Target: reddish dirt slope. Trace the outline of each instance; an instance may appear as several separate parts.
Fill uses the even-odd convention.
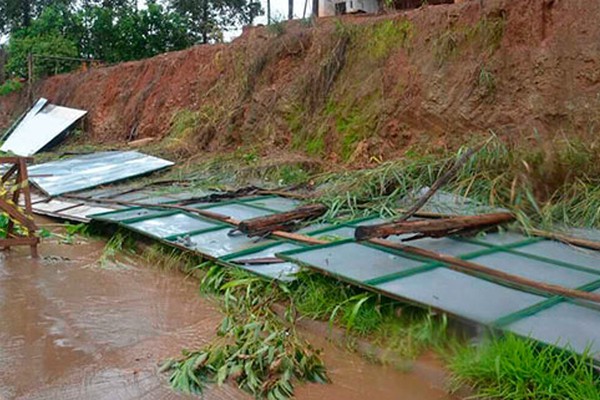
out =
[[[392,157],[411,146],[455,147],[472,135],[493,130],[506,138],[518,140],[535,132],[547,136],[595,134],[600,112],[600,3],[596,1],[522,0],[481,0],[451,5],[429,6],[402,14],[320,20],[315,27],[293,22],[282,29],[250,28],[241,38],[228,45],[202,46],[141,61],[49,78],[37,85],[36,93],[58,103],[90,110],[87,129],[93,142],[121,141],[149,137],[165,137],[179,118],[173,116],[182,109],[192,112],[185,135],[191,152],[247,145],[268,149],[294,149],[331,158],[349,160]],[[16,96],[0,99],[0,125],[7,125],[8,117],[24,106],[23,99]]]

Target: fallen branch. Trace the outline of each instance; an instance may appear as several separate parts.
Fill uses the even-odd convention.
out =
[[[433,185],[429,189],[415,204],[398,219],[398,222],[407,220],[423,207],[432,196],[445,184],[452,178],[471,156],[475,154],[488,144],[491,139],[488,140],[473,148],[469,148],[466,152],[459,157],[451,168],[435,181]]]
[[[514,215],[506,212],[467,216],[437,219],[431,219],[411,221],[400,221],[368,226],[360,226],[355,229],[355,240],[362,241],[374,238],[383,238],[392,235],[396,235],[408,233],[420,233],[424,236],[440,237],[458,233],[467,230],[479,229],[511,221],[514,219]]]
[[[536,236],[542,237],[569,244],[576,246],[600,251],[600,242],[594,241],[578,238],[563,234],[535,229],[527,231]]]
[[[369,242],[375,244],[382,246],[403,251],[420,256],[430,258],[444,263],[450,268],[465,273],[478,275],[479,274],[496,278],[506,283],[518,285],[522,287],[532,288],[545,293],[600,303],[600,294],[582,291],[552,284],[544,283],[490,268],[473,262],[415,247],[380,239],[373,239]]]

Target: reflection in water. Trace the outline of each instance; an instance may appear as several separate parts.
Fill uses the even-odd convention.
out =
[[[171,399],[188,397],[169,390],[165,377],[157,373],[157,366],[162,360],[178,355],[181,349],[199,347],[212,339],[222,316],[211,301],[198,296],[197,283],[176,272],[165,272],[142,266],[124,269],[106,269],[93,265],[102,252],[102,243],[93,242],[68,245],[45,243],[40,250],[42,259],[30,260],[27,249],[15,249],[0,259],[0,399]],[[330,385],[300,385],[297,389],[298,399],[362,399],[366,396],[379,399],[445,399],[447,395],[415,376],[370,364],[359,357],[340,350],[322,340],[308,337],[324,348],[326,364],[334,383]],[[204,396],[208,399],[250,399],[248,395],[226,384],[221,388],[209,388]]]

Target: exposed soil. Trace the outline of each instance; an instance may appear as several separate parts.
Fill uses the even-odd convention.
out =
[[[326,157],[335,162],[362,161],[394,157],[417,145],[435,149],[454,148],[473,137],[493,130],[506,139],[524,142],[535,133],[550,137],[595,134],[598,126],[600,93],[600,3],[594,1],[520,0],[482,0],[450,5],[428,6],[401,14],[320,20],[313,26],[296,21],[286,25],[280,32],[262,27],[246,30],[242,37],[227,45],[202,46],[141,61],[48,78],[37,85],[36,94],[61,104],[89,110],[86,143],[117,143],[147,137],[163,138],[172,131],[175,113],[184,109],[195,113],[188,121],[178,154],[185,156],[199,152],[232,149],[242,145],[256,147],[259,151],[292,150]],[[0,99],[0,127],[25,106],[24,98],[15,95]],[[338,45],[345,32],[349,32],[350,42],[344,49]]]
[[[209,299],[198,296],[198,282],[176,271],[163,271],[124,258],[121,264],[97,264],[104,242],[86,239],[70,245],[47,239],[41,246],[39,260],[31,260],[25,247],[2,254],[0,261],[0,393],[0,399],[172,399],[189,397],[169,390],[165,375],[158,373],[158,365],[167,358],[177,356],[183,348],[193,348],[204,345],[213,338],[222,316],[215,305]],[[376,365],[334,346],[323,338],[307,334],[313,345],[324,348],[324,358],[333,383],[326,385],[298,385],[297,399],[363,399],[369,396],[379,399],[451,399],[443,390],[443,371],[433,363],[424,361],[439,373],[430,377],[422,374],[406,373]],[[252,398],[231,385],[207,388],[205,399],[248,399]]]

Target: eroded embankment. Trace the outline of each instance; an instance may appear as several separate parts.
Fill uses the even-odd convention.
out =
[[[260,151],[291,150],[339,161],[366,163],[390,158],[412,148],[449,149],[491,129],[509,140],[524,141],[535,132],[546,137],[594,135],[597,128],[600,82],[600,24],[600,5],[596,2],[517,1],[491,0],[483,2],[473,1],[447,6],[427,6],[407,13],[385,16],[349,17],[250,29],[230,45],[202,46],[141,61],[49,78],[37,84],[36,94],[56,102],[89,110],[86,139],[94,143],[118,143],[139,138],[171,136],[163,147],[168,152],[185,157],[196,153],[250,146]],[[24,105],[23,98],[12,96],[0,100],[0,125],[5,126],[9,116]]]

